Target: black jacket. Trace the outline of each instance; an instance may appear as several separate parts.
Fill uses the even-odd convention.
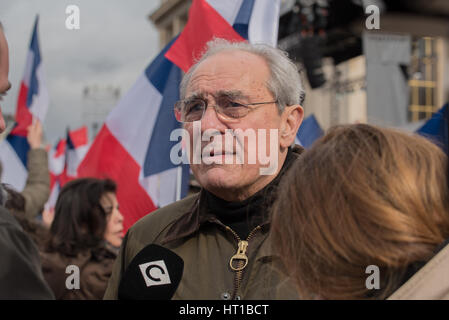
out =
[[[14,217],[4,208],[0,206],[0,299],[54,299],[52,292],[43,277],[38,250],[32,240],[24,232]]]

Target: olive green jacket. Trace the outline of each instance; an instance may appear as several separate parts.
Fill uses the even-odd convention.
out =
[[[174,252],[182,258],[184,262],[183,276],[172,299],[297,299],[298,297],[293,283],[289,281],[279,258],[273,250],[269,237],[269,221],[266,221],[251,232],[248,239],[240,239],[235,232],[216,219],[214,214],[205,206],[204,192],[200,192],[158,210],[144,217],[135,224],[128,232],[119,255],[115,263],[104,299],[117,299],[120,279],[127,267],[140,250],[150,244],[158,244]],[[245,254],[248,258],[248,263],[244,269],[240,271],[231,270],[230,260],[238,251],[240,240],[247,240],[248,244]],[[300,148],[294,148],[295,157],[299,157]],[[233,262],[233,268],[239,267],[239,262]]]

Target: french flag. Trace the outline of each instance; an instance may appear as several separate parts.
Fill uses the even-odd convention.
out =
[[[64,171],[65,167],[66,151],[66,139],[60,139],[54,148],[49,151],[49,155],[48,159],[49,163],[50,181],[50,188],[53,188],[60,176]]]
[[[173,202],[185,196],[188,190],[189,169],[188,165],[174,165],[170,159],[170,149],[179,142],[170,140],[170,133],[181,125],[175,119],[173,109],[175,103],[179,98],[179,86],[183,72],[187,72],[203,50],[207,42],[215,37],[236,41],[246,41],[276,45],[280,5],[280,0],[194,0],[190,9],[188,22],[182,33],[170,42],[146,69],[134,85],[108,116],[104,125],[97,136],[79,169],[80,176],[110,177],[118,183],[117,197],[124,217],[124,226],[125,230],[147,213]]]
[[[45,210],[50,210],[54,209],[61,185],[61,181],[60,180],[65,168],[66,150],[66,139],[60,139],[54,148],[49,151],[48,163],[49,167],[50,177],[50,190],[51,190],[49,199],[45,205]]]
[[[87,126],[83,126],[80,128],[72,131],[68,130],[67,134],[66,145],[65,166],[61,181],[61,187],[66,183],[74,179],[78,178],[78,170],[80,165],[87,153],[89,148],[88,135],[88,131]]]
[[[324,132],[317,120],[315,116],[311,114],[303,121],[298,131],[295,139],[295,143],[300,145],[307,149],[307,148],[311,147],[314,142],[318,139],[324,135]]]
[[[35,21],[26,61],[25,72],[20,87],[15,118],[16,124],[5,140],[0,145],[0,160],[4,166],[3,181],[13,186],[16,190],[20,191],[24,188],[27,176],[27,154],[30,148],[26,138],[27,134],[27,128],[32,124],[33,118],[39,119],[43,124],[49,103],[49,98],[45,80],[38,37],[38,15]]]
[[[68,130],[66,139],[61,139],[57,144],[54,149],[50,150],[49,155],[50,188],[51,191],[49,199],[44,207],[48,210],[54,209],[60,189],[68,182],[77,178],[78,178],[78,168],[87,153],[89,147],[88,136],[88,130],[85,125],[80,128],[72,131]]]

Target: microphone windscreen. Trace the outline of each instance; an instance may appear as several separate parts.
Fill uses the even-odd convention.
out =
[[[155,244],[150,244],[140,251],[133,259],[124,273],[119,286],[118,295],[118,299],[131,300],[168,300],[172,298],[177,288],[182,277],[184,264],[183,260],[176,254],[170,250]]]

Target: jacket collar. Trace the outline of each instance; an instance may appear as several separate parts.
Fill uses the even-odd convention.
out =
[[[449,284],[447,280],[448,276],[447,277],[449,266],[449,245],[446,245],[430,260],[407,281],[388,298],[390,300],[407,300],[442,299],[449,299]]]
[[[191,207],[187,208],[186,212],[179,217],[170,227],[162,240],[162,245],[191,235],[199,230],[202,225],[209,223],[214,223],[219,225],[225,227],[207,208],[207,201],[205,198],[205,193],[203,189],[201,189],[196,199]],[[297,159],[304,150],[300,145],[296,145],[292,147],[293,154]],[[267,229],[270,222],[270,218],[269,218],[261,225],[263,232]]]
[[[213,222],[218,221],[213,215],[209,213],[203,204],[206,202],[205,195],[203,189],[201,189],[196,199],[191,207],[187,208],[186,212],[179,217],[172,225],[169,229],[165,236],[162,240],[162,244],[163,244],[186,237],[194,233],[199,230],[200,226],[207,222]]]

